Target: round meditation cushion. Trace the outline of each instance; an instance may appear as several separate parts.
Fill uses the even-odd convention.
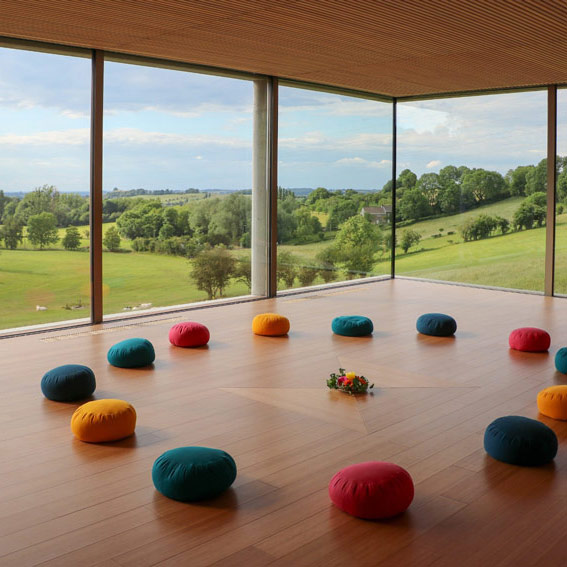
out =
[[[197,347],[206,345],[209,341],[210,335],[208,328],[204,325],[197,322],[189,322],[176,323],[176,325],[172,326],[169,332],[169,340],[171,344],[181,347]]]
[[[130,338],[117,343],[110,348],[107,355],[108,362],[112,365],[123,368],[131,368],[147,366],[153,363],[155,359],[155,353],[153,345],[149,340],[141,338]]]
[[[555,358],[555,366],[558,371],[562,373],[567,374],[567,348],[563,347],[557,351]]]
[[[418,332],[425,335],[445,337],[454,335],[457,329],[457,324],[454,318],[448,315],[439,313],[428,313],[422,315],[417,319],[416,326]]]
[[[525,327],[513,330],[509,337],[509,347],[515,350],[530,352],[544,352],[548,350],[551,342],[550,336],[545,330],[533,327]]]
[[[536,420],[520,416],[507,416],[496,419],[487,427],[484,437],[484,447],[487,453],[496,460],[511,464],[525,466],[536,466],[545,464],[554,459],[558,449],[558,441],[554,432],[544,424]]]
[[[556,385],[544,389],[538,393],[537,400],[538,409],[541,414],[559,420],[567,420],[567,385]]]
[[[73,413],[71,421],[71,429],[74,435],[82,441],[95,443],[120,440],[134,434],[136,422],[136,412],[132,405],[124,401],[116,399],[102,399],[86,403],[81,406]]]
[[[45,397],[53,401],[70,402],[87,398],[95,391],[96,385],[95,376],[92,370],[86,366],[75,364],[69,364],[57,367],[47,372],[43,377],[41,381],[41,389]]]
[[[332,330],[335,334],[344,336],[355,337],[370,335],[373,331],[373,323],[368,317],[362,316],[356,316],[343,316],[335,317],[332,321]]]
[[[152,478],[155,488],[164,495],[173,499],[186,502],[202,500],[215,497],[230,487],[237,475],[237,468],[234,460],[227,452],[217,449],[191,446],[173,449],[165,452],[155,461],[152,470]]]
[[[288,319],[281,315],[273,313],[263,313],[255,316],[252,323],[252,330],[254,334],[266,336],[279,336],[287,334],[290,328],[290,323]]]
[[[411,477],[405,469],[393,463],[372,461],[351,465],[341,470],[332,477],[329,486],[329,495],[333,503],[340,509],[354,516],[365,519],[380,519],[392,517],[405,511],[412,502],[414,495],[414,485]]]

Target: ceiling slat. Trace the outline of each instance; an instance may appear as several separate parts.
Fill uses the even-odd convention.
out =
[[[567,83],[567,2],[559,0],[285,0],[90,0],[1,0],[0,36],[121,53],[263,74],[398,97],[402,97]]]

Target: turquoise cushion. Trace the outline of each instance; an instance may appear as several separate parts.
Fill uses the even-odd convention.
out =
[[[557,351],[555,358],[555,365],[557,370],[562,373],[567,374],[567,348],[563,347]]]
[[[155,462],[152,469],[152,478],[155,488],[164,495],[170,498],[181,501],[196,501],[215,497],[230,487],[237,475],[237,469],[234,459],[225,451],[209,448],[192,446],[178,448],[167,451],[160,456]]]
[[[484,439],[484,447],[487,453],[493,458],[506,463],[524,466],[536,466],[546,464],[555,458],[558,448],[558,441],[554,432],[546,425],[536,420],[521,416],[506,416],[495,420],[486,429]]]
[[[355,337],[368,335],[373,332],[373,323],[368,317],[360,316],[341,316],[333,319],[332,324],[332,331],[336,334],[346,336]]]
[[[57,367],[47,372],[43,377],[41,381],[41,388],[45,397],[53,401],[70,402],[85,399],[92,395],[96,387],[95,375],[89,367],[76,364],[70,364]]]
[[[418,332],[426,335],[446,337],[453,335],[457,329],[457,324],[454,318],[448,315],[439,313],[429,313],[421,315],[417,320],[416,327]]]
[[[155,353],[153,345],[149,340],[141,338],[130,338],[122,341],[112,346],[109,350],[107,356],[108,361],[111,365],[123,368],[130,368],[147,366],[152,364],[155,359]]]

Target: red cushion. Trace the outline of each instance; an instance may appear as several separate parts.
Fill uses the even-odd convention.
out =
[[[509,336],[509,344],[510,348],[521,351],[534,352],[544,352],[548,350],[551,342],[550,335],[545,330],[532,327],[526,327],[524,328],[515,329]]]
[[[414,495],[414,487],[412,479],[408,472],[400,466],[386,462],[371,461],[348,466],[334,475],[329,484],[329,494],[332,501],[338,508],[356,517],[367,519],[379,519],[391,517],[404,512],[412,502]]]
[[[169,340],[173,345],[183,347],[196,347],[205,345],[209,342],[210,334],[206,326],[196,322],[184,322],[174,325],[169,332]]]

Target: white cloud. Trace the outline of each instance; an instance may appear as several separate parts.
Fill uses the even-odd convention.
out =
[[[335,164],[346,165],[357,165],[374,168],[383,168],[391,165],[391,160],[387,160],[375,161],[368,160],[358,157],[351,158],[342,158],[336,161]]]
[[[82,129],[64,130],[39,132],[31,134],[8,134],[0,135],[0,145],[15,146],[46,146],[76,146],[90,143],[90,129],[84,128]]]
[[[433,160],[429,162],[428,162],[425,167],[428,169],[434,168],[440,166],[442,162],[439,160]]]
[[[105,132],[104,141],[111,144],[143,145],[162,146],[172,146],[195,147],[210,146],[230,148],[251,148],[251,140],[233,137],[218,137],[207,135],[191,135],[171,133],[145,131],[136,128],[118,128]]]
[[[279,146],[283,148],[300,150],[301,149],[336,150],[363,150],[367,151],[380,150],[391,152],[391,134],[373,134],[363,133],[345,137],[336,137],[326,136],[322,133],[318,131],[313,132],[307,132],[300,136],[283,138],[279,138]]]

